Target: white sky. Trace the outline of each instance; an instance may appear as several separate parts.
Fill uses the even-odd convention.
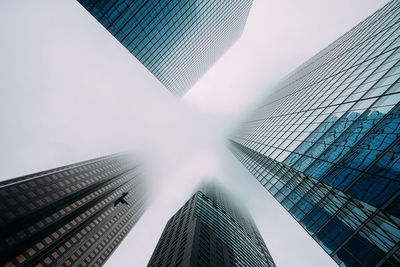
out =
[[[150,164],[149,179],[156,197],[146,213],[105,266],[146,266],[167,220],[189,197],[198,182],[205,176],[217,177],[248,206],[273,257],[278,266],[336,266],[330,258],[225,148],[225,137],[281,78],[384,4],[385,0],[283,0],[277,1],[255,0],[243,36],[210,70],[182,100],[174,98],[128,51],[76,2],[72,0],[53,1],[49,0],[2,0],[0,4],[0,169],[0,180],[7,179],[132,148]]]

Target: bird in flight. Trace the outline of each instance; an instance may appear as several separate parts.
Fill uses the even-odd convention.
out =
[[[124,204],[128,204],[126,205],[130,204],[125,200],[125,197],[129,194],[126,192],[122,194],[122,196],[117,199],[114,204],[114,207],[118,205],[119,203]]]

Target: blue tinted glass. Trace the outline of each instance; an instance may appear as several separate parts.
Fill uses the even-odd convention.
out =
[[[400,181],[393,181],[379,177],[380,176],[374,176],[369,174],[365,174],[360,177],[355,184],[349,188],[348,193],[358,198],[363,201],[375,206],[380,206],[391,197],[399,191],[400,187]]]
[[[252,0],[239,1],[195,0],[148,1],[142,0],[94,0],[90,1],[80,0],[78,1],[147,68],[175,95],[182,96],[233,43],[239,38],[245,24]]]
[[[381,256],[376,254],[376,250],[380,251],[379,250],[379,249],[371,243],[364,239],[358,235],[356,235],[350,239],[346,244],[345,247],[359,260],[364,264],[368,266],[373,266],[380,260]],[[365,244],[366,241],[369,245]],[[373,248],[377,249],[375,250],[371,249]],[[369,246],[372,246],[372,248],[370,247]]]
[[[347,168],[340,167],[336,167],[331,173],[323,178],[323,182],[327,184],[340,190],[344,190],[350,183],[354,181],[354,179],[361,173],[357,171]]]
[[[396,223],[400,221],[400,163],[400,29],[397,21],[400,16],[400,5],[396,0],[391,2],[289,74],[230,138],[229,146],[234,155],[250,170],[256,166],[266,167],[272,174],[269,180],[286,184],[293,192],[281,202],[291,214],[324,249],[342,266],[372,266],[379,260],[383,266],[389,264],[400,267],[400,249],[396,245],[400,239],[400,227]],[[275,190],[266,186],[267,190],[274,194]],[[278,200],[282,199],[281,194],[275,194]]]
[[[360,266],[360,263],[347,251],[343,248],[342,248],[333,256],[334,260],[341,266],[347,266],[356,267]]]
[[[329,234],[322,230],[315,236],[315,237],[317,241],[327,252],[328,253],[332,253],[339,245]]]

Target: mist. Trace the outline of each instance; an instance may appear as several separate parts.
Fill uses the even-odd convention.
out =
[[[146,266],[168,219],[184,204],[205,177],[214,177],[236,195],[249,209],[277,266],[336,266],[332,259],[318,245],[251,175],[226,148],[226,138],[249,112],[264,99],[282,77],[379,8],[388,1],[362,0],[351,1],[339,0],[269,1],[255,0],[243,36],[203,77],[183,99],[176,98],[133,56],[77,2],[72,0],[57,1],[45,0],[27,1],[6,0],[0,2],[0,133],[0,181],[121,151],[133,151],[145,168],[151,196],[147,211],[107,262],[105,266]]]

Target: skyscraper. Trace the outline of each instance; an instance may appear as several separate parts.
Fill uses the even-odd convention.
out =
[[[400,266],[400,122],[400,1],[391,1],[288,75],[278,87],[230,139],[230,149],[257,179],[275,198],[306,230],[340,266]]]
[[[256,267],[265,266],[271,267],[275,266],[271,256],[249,213],[235,201],[226,191],[212,183],[208,183],[199,191],[192,196],[185,204],[168,222],[149,262],[148,266],[180,266],[184,267],[193,266],[252,266]]]
[[[0,244],[0,266],[99,266],[103,264],[141,216],[144,211],[144,205],[146,197],[142,172],[138,166],[132,164],[129,156],[122,154],[116,154],[70,165],[9,180],[0,183]]]
[[[124,0],[77,0],[149,70],[176,96],[183,96],[192,86],[241,35],[253,0],[178,0],[166,1]]]

